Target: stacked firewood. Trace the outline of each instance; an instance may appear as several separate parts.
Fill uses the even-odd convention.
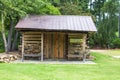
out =
[[[71,54],[76,54],[79,53],[77,54],[81,53],[82,47],[79,45],[69,45],[68,49],[68,53]]]
[[[40,45],[36,44],[29,44],[25,45],[25,51],[24,49],[25,54],[37,54],[41,52],[41,50]]]
[[[10,62],[18,59],[18,56],[16,55],[11,55],[3,54],[5,55],[0,55],[0,63],[9,63]]]

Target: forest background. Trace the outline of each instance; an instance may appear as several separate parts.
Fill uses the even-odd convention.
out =
[[[119,0],[0,0],[0,52],[6,52],[18,50],[17,49],[20,42],[20,34],[15,28],[15,26],[20,19],[28,15],[73,15],[88,16],[92,16],[93,19],[98,31],[95,33],[91,35],[88,36],[90,36],[89,41],[89,43],[88,43],[91,48],[120,48],[120,44],[119,31],[120,30],[119,25],[120,18],[119,13],[120,15],[120,9]]]

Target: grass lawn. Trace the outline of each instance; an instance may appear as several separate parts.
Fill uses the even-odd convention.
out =
[[[120,59],[115,59],[107,55],[97,53],[93,52],[92,55],[93,55],[97,58],[94,61],[98,64],[80,64],[76,65],[64,64],[46,64],[11,64],[1,63],[0,66],[0,80],[120,80]]]
[[[92,52],[97,52],[108,55],[113,56],[120,56],[120,49],[115,49],[117,50],[113,49],[114,50],[110,49],[111,50],[96,50]]]

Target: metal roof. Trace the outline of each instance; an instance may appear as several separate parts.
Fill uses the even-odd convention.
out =
[[[91,17],[89,16],[84,16],[68,15],[59,15],[61,16],[57,15],[46,15],[42,16],[30,16],[23,18],[25,19],[20,20],[16,26],[17,29],[24,30],[24,29],[31,30],[37,29],[38,30],[49,30],[64,31],[85,31],[90,32],[90,31],[92,32],[97,31],[97,30],[93,21]]]

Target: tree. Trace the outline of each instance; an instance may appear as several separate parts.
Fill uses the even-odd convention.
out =
[[[12,47],[13,46],[17,45],[15,44],[16,40],[15,41],[16,37],[18,36],[17,35],[13,35],[13,32],[17,33],[17,34],[19,33],[15,31],[14,28],[15,25],[18,21],[20,19],[26,15],[28,14],[32,15],[30,14],[60,14],[59,10],[53,6],[49,3],[41,0],[17,0],[19,1],[13,0],[1,0],[0,3],[0,8],[1,6],[0,10],[1,20],[0,19],[1,26],[0,24],[1,28],[1,32],[3,36],[4,44],[5,48],[5,52],[11,51]],[[6,36],[7,30],[9,34],[7,35],[8,37],[7,39]],[[13,37],[13,36],[16,36],[15,38],[13,41]],[[14,42],[13,44],[12,46],[12,42]],[[14,46],[13,49],[14,51]]]
[[[88,0],[79,0],[81,1],[77,0],[70,0],[67,2],[65,2],[61,4],[60,9],[61,14],[66,15],[90,15],[90,13],[88,7],[88,2],[89,4]]]
[[[4,13],[3,11],[1,14],[1,32],[3,37],[5,49],[5,52],[7,52],[7,43],[5,33],[4,20],[5,20]]]
[[[93,37],[95,44],[96,45],[97,45],[101,47],[110,47],[112,40],[116,38],[116,34],[115,34],[117,30],[118,23],[118,19],[116,18],[119,17],[115,14],[118,13],[118,0],[112,1],[113,0],[109,0],[107,1],[102,4],[104,6],[101,6],[100,11],[98,10],[94,11],[96,15],[97,12],[98,16],[97,20],[96,24],[97,22],[97,27],[98,31]]]

